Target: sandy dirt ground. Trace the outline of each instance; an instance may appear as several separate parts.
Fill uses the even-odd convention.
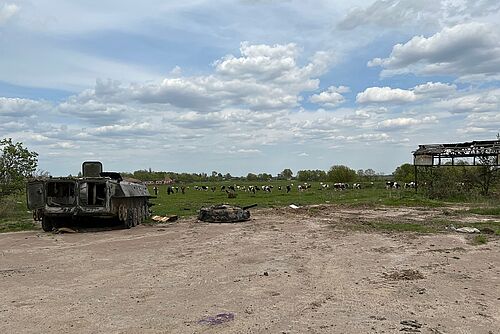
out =
[[[396,208],[360,209],[322,206],[296,210],[287,208],[254,210],[250,221],[233,224],[213,224],[196,222],[194,218],[160,226],[141,226],[128,230],[106,230],[69,234],[34,232],[0,234],[0,333],[451,333],[500,333],[500,259],[498,238],[479,246],[471,245],[469,236],[453,232],[434,234],[366,232],[353,230],[348,226],[383,217],[400,222],[438,218],[444,214],[438,210]],[[484,218],[454,217],[458,221]]]

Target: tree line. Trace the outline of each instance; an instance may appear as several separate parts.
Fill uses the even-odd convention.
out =
[[[181,173],[146,170],[138,170],[131,173],[121,173],[126,177],[134,178],[143,181],[150,181],[169,180],[179,183],[208,182],[235,181],[235,180],[248,181],[295,180],[302,182],[342,182],[346,183],[359,182],[371,182],[383,180],[388,177],[376,173],[373,169],[360,169],[356,171],[344,165],[334,165],[328,170],[300,170],[294,175],[291,169],[287,168],[275,176],[268,173],[249,173],[245,176],[237,177],[233,176],[229,173],[222,173],[215,171],[211,173]],[[499,190],[500,186],[500,170],[492,159],[481,161],[482,165],[478,166],[472,166],[464,162],[457,166],[445,165],[438,168],[419,168],[418,175],[418,185],[422,192],[432,198],[470,197],[470,195],[476,193],[483,196],[488,195],[492,189]],[[11,138],[0,139],[0,198],[15,192],[24,191],[27,179],[35,175],[38,164],[38,153],[29,150],[19,142],[14,143]],[[403,183],[415,181],[415,167],[407,163],[396,168],[392,175],[391,179]]]

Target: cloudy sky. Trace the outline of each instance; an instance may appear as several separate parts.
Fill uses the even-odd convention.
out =
[[[497,0],[351,0],[347,1],[297,0],[251,0],[117,1],[0,0],[0,138],[10,137],[39,153],[39,167],[55,175],[76,174],[84,160],[102,160],[106,170],[129,171],[145,169],[185,172],[220,172],[235,175],[265,172],[276,174],[284,169],[327,169],[336,163],[390,174],[399,165],[412,159],[411,153],[419,144],[494,139],[500,128],[500,4]]]

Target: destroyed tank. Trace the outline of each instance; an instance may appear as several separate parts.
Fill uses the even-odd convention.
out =
[[[87,161],[82,164],[82,177],[61,177],[37,178],[29,180],[27,184],[27,206],[33,212],[33,216],[36,221],[40,221],[44,231],[50,231],[68,221],[107,219],[119,220],[127,229],[139,224],[150,215],[150,205],[149,201],[151,197],[145,185],[136,180],[124,180],[118,172],[102,172],[102,163],[97,161]]]
[[[250,206],[244,207],[233,206],[225,204],[221,204],[219,205],[214,205],[209,207],[201,208],[198,215],[198,219],[205,222],[216,223],[228,223],[245,221],[250,219],[250,212],[247,210],[257,205],[255,204]]]

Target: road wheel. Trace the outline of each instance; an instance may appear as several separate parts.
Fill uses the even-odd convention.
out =
[[[139,224],[142,224],[144,222],[145,218],[145,213],[144,208],[142,205],[139,210]]]
[[[133,209],[133,226],[137,226],[139,223],[139,217],[137,208],[133,208],[132,211]]]
[[[53,229],[53,222],[51,218],[43,215],[41,223],[43,231],[47,232],[51,232]]]
[[[134,216],[133,211],[132,209],[128,209],[127,212],[127,216],[125,222],[125,228],[129,229],[134,226]]]
[[[118,210],[118,216],[119,220],[125,223],[125,222],[127,218],[127,211],[126,207],[122,204],[120,204]]]

